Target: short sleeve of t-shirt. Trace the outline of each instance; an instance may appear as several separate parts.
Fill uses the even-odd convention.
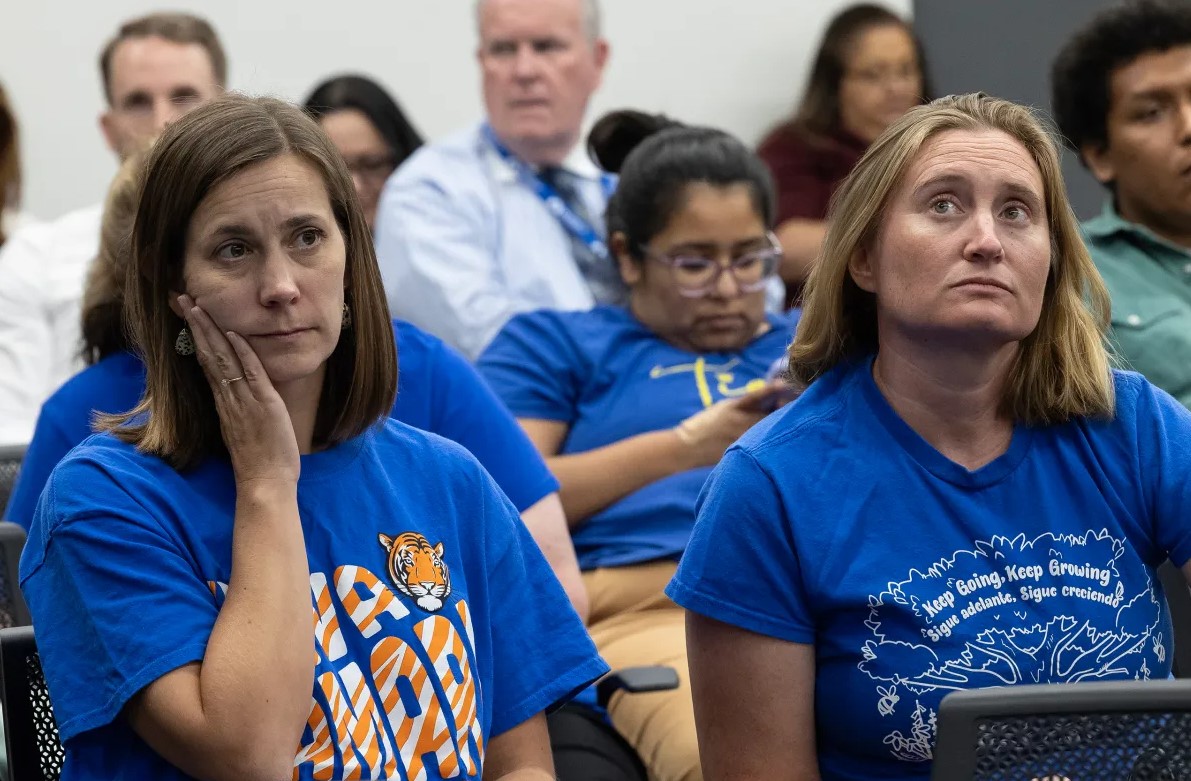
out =
[[[541,456],[505,406],[474,368],[460,355],[447,345],[435,339],[426,358],[433,387],[431,431],[462,445],[470,451],[490,473],[519,511],[524,511],[549,494],[557,491],[559,486]]]
[[[136,465],[97,461],[76,451],[53,472],[33,522],[20,567],[21,587],[36,622],[39,650],[63,741],[113,721],[133,694],[173,669],[201,659],[217,614],[215,603],[181,542],[156,521],[151,510],[155,485]]]
[[[1140,469],[1155,525],[1155,540],[1159,548],[1167,552],[1173,562],[1180,567],[1191,559],[1191,465],[1191,412],[1167,393],[1159,389],[1138,374],[1118,374],[1117,390],[1119,396],[1130,395],[1134,399],[1120,399],[1117,406],[1119,414],[1135,418]]]
[[[709,479],[699,499],[695,529],[675,575],[666,592],[677,603],[694,612],[754,632],[797,643],[814,643],[814,622],[802,584],[800,561],[775,483],[751,454],[736,446],[728,451]],[[742,572],[748,572],[747,584],[742,583]]]
[[[580,377],[586,376],[582,366],[583,361],[556,314],[547,310],[516,315],[505,326],[477,361],[480,372],[517,418],[531,418],[570,422],[575,418],[579,392]]]
[[[490,730],[492,736],[499,735],[538,713],[564,701],[608,671],[582,623],[540,551],[508,501],[489,485],[486,489],[485,516],[488,541],[493,550],[488,560],[488,588],[491,612],[488,623],[493,633],[492,681],[494,688],[491,699],[495,704]]]

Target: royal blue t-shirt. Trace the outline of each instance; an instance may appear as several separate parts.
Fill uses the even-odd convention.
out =
[[[394,320],[399,360],[398,395],[390,416],[419,429],[435,433],[459,443],[473,453],[521,512],[558,489],[558,484],[514,418],[466,360],[442,341],[406,322]],[[33,518],[38,498],[52,469],[70,449],[90,436],[94,412],[121,413],[133,408],[141,399],[145,384],[145,369],[139,358],[130,352],[118,352],[77,374],[45,402],[4,517],[27,528]]]
[[[771,329],[737,352],[696,354],[669,344],[645,327],[625,307],[601,306],[586,312],[537,311],[514,316],[480,357],[478,365],[483,376],[517,417],[565,422],[570,428],[559,452],[563,455],[593,450],[639,434],[674,427],[693,414],[721,400],[739,396],[764,384],[766,372],[791,342],[798,313],[767,316]],[[571,533],[582,570],[678,557],[685,549],[694,520],[696,498],[711,469],[701,467],[664,478],[630,494],[589,518]]]
[[[1154,568],[1168,557],[1181,566],[1191,555],[1191,412],[1135,373],[1115,372],[1116,414],[1112,422],[1078,418],[1062,425],[1015,428],[1007,453],[972,472],[938,453],[894,412],[873,381],[870,360],[837,367],[812,384],[799,400],[755,427],[727,452],[700,498],[699,517],[690,544],[667,594],[692,611],[762,634],[815,647],[817,752],[824,781],[885,778],[928,779],[939,701],[952,690],[1016,684],[1169,677],[1173,644],[1170,616]]]
[[[392,420],[331,450],[302,456],[297,502],[309,561],[314,647],[317,658],[311,713],[295,757],[295,778],[480,778],[485,743],[578,690],[606,671],[579,619],[509,500],[471,455],[454,443]],[[212,459],[184,474],[105,433],[87,439],[54,469],[36,513],[21,562],[21,587],[34,617],[41,660],[68,758],[62,780],[186,778],[139,739],[119,713],[134,694],[167,672],[202,659],[231,575],[235,488],[228,460]],[[406,553],[435,575],[408,581]]]

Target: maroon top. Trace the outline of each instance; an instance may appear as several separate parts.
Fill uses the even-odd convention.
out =
[[[777,224],[792,218],[819,220],[825,219],[831,196],[862,156],[869,145],[842,129],[825,138],[811,138],[785,125],[771,132],[761,143],[757,154],[768,166],[773,176],[777,194]]]

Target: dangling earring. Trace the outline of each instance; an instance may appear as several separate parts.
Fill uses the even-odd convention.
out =
[[[180,355],[185,356],[189,356],[195,354],[196,350],[195,344],[191,335],[187,328],[183,327],[177,336],[174,347],[176,352]]]
[[[352,328],[352,315],[348,304],[344,301],[343,308],[342,328],[346,330]]]

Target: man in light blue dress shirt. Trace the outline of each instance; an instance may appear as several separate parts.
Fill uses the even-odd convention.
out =
[[[474,359],[514,313],[538,308],[587,309],[598,303],[621,301],[625,290],[604,245],[603,212],[614,181],[593,166],[578,144],[589,99],[600,83],[610,47],[600,34],[597,0],[478,0],[479,52],[487,120],[420,150],[389,179],[381,199],[376,226],[377,252],[393,314],[428,330]]]

